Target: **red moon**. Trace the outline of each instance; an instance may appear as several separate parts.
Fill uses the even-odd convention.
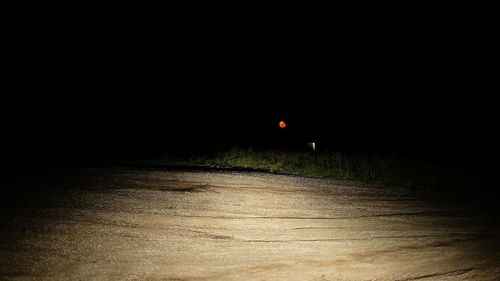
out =
[[[282,128],[286,128],[287,124],[283,121],[280,121],[279,123],[279,127]]]

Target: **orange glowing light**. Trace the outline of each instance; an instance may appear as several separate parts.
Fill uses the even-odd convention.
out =
[[[283,129],[284,127],[285,129],[287,125],[284,121],[280,121],[279,123],[279,127]]]

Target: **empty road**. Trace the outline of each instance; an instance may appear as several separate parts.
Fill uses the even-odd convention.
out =
[[[497,206],[456,204],[426,197],[412,196],[402,191],[387,191],[358,183],[254,172],[109,168],[59,170],[28,177],[11,177],[3,187],[0,210],[0,279],[9,280],[500,280],[500,217],[493,211]]]

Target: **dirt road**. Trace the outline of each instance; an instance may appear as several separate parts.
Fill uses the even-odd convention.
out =
[[[2,195],[0,211],[0,278],[11,280],[301,280],[500,280],[500,217],[491,213],[489,206],[465,207],[427,198],[409,196],[403,192],[386,191],[356,183],[249,172],[195,171],[172,171],[107,168],[63,171],[30,179],[17,178],[9,183],[9,192]]]

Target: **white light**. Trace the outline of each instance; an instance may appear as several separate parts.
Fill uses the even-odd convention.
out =
[[[313,149],[311,150],[315,151],[315,142],[309,142],[311,143],[307,143],[308,148]]]

